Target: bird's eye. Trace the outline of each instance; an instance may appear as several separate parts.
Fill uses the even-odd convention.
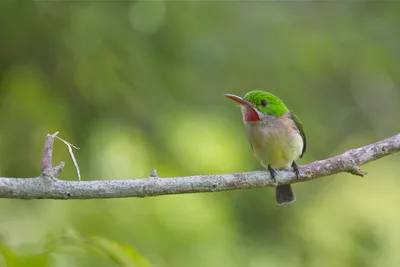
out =
[[[261,103],[261,104],[263,107],[267,106],[267,101],[266,100],[262,100]]]

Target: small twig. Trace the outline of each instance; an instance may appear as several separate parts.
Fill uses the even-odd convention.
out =
[[[151,178],[156,178],[157,177],[157,173],[156,169],[152,169],[150,175]]]
[[[55,167],[54,168],[55,174],[56,176],[61,173],[65,165],[66,164],[62,161]]]
[[[42,159],[41,170],[42,174],[51,172],[52,168],[52,154],[54,141],[54,137],[59,133],[57,132],[52,135],[48,134],[45,139],[45,143],[43,153]]]
[[[65,144],[67,145],[69,153],[72,159],[77,172],[79,182],[81,179],[80,170],[76,159],[74,155],[72,147],[73,148],[78,149],[80,148],[76,146],[61,138],[57,136],[54,136]]]
[[[42,157],[41,170],[41,175],[40,177],[56,179],[55,169],[53,169],[52,162],[52,154],[53,152],[54,138],[58,136],[58,132],[53,133],[52,135],[48,134],[45,139],[45,143]],[[56,171],[57,175],[61,171],[62,167],[61,164],[57,165],[59,166]]]
[[[348,172],[352,174],[358,176],[363,177],[368,173],[361,171],[361,170],[354,161],[355,160],[350,159],[350,163],[353,165],[349,171]]]
[[[355,167],[348,172],[350,173],[357,176],[364,177],[367,173],[363,171],[361,171],[359,167]]]

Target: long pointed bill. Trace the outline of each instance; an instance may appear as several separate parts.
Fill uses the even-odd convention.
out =
[[[253,107],[253,104],[241,97],[231,94],[225,94],[223,95],[237,102],[242,105],[250,107]]]
[[[245,99],[241,97],[231,94],[225,94],[223,95],[233,100],[241,105],[247,108],[242,109],[243,119],[244,121],[249,122],[255,122],[260,121],[260,116],[257,110],[253,104]]]

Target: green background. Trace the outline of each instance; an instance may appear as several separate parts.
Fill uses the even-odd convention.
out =
[[[400,3],[389,2],[205,1],[4,1],[0,6],[0,175],[6,177],[34,177],[40,173],[40,160],[45,135],[59,130],[61,137],[80,147],[76,154],[84,180],[141,178],[149,175],[153,167],[164,177],[260,170],[261,166],[254,158],[244,132],[240,112],[235,103],[223,97],[224,92],[242,95],[251,90],[262,89],[278,95],[302,120],[308,139],[308,151],[298,164],[304,164],[382,139],[400,132],[399,116],[400,112]],[[303,267],[400,266],[399,163],[400,155],[393,155],[362,167],[368,174],[364,179],[344,173],[296,185],[297,203],[277,207],[272,188],[136,199],[52,201],[48,200],[27,201],[2,199],[0,203],[1,266],[62,266],[253,267]],[[55,142],[55,160],[66,160],[66,167],[59,179],[77,180],[76,172],[66,147],[60,142]]]

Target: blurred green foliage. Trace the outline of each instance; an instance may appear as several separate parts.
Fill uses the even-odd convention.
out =
[[[75,256],[75,260],[78,259],[86,264],[94,264],[95,256],[100,256],[103,258],[100,262],[101,266],[139,267],[149,267],[148,261],[140,255],[131,247],[105,238],[92,236],[92,237],[82,236],[72,231],[68,231],[64,236],[48,236],[42,251],[39,253],[31,255],[18,255],[11,249],[3,245],[0,248],[0,252],[4,259],[6,265],[10,267],[24,267],[33,266],[37,267],[54,266],[63,261],[70,266],[74,260],[71,260],[71,255]],[[89,256],[89,260],[85,258]]]
[[[254,89],[264,89],[281,97],[302,120],[309,142],[308,151],[300,164],[331,156],[400,132],[398,117],[400,113],[400,5],[396,2],[203,1],[7,1],[0,4],[0,170],[1,176],[30,177],[38,175],[43,141],[46,134],[60,131],[60,136],[80,147],[76,154],[84,180],[148,177],[151,168],[157,168],[159,176],[184,176],[197,174],[249,171],[261,168],[253,157],[244,133],[239,111],[232,102],[222,97],[223,93],[243,94]],[[169,196],[146,199],[130,199],[71,201],[22,201],[5,199],[0,201],[2,242],[0,266],[146,266],[201,267],[205,266],[296,267],[399,266],[400,216],[397,212],[400,199],[399,154],[369,164],[362,168],[370,174],[363,179],[342,174],[294,186],[299,200],[294,204],[281,207],[275,205],[272,188],[215,193]],[[66,229],[74,229],[83,236],[90,236],[90,246],[80,243],[66,253],[57,253],[43,249],[48,235],[54,236],[54,242],[60,242]],[[60,179],[76,179],[76,173],[65,146],[57,141],[54,160],[65,160],[67,165]]]

